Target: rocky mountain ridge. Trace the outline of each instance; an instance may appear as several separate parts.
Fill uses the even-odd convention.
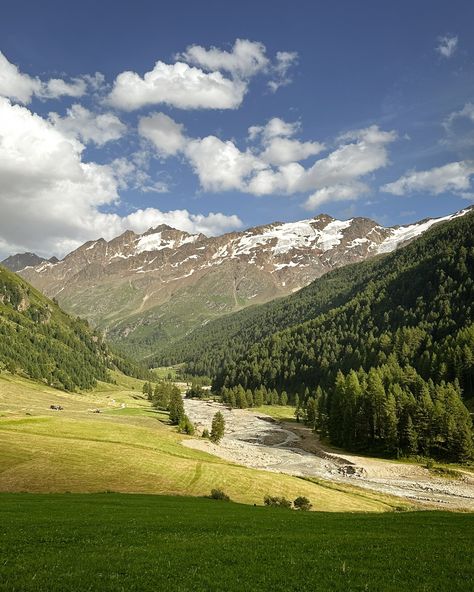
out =
[[[152,351],[154,343],[175,338],[216,317],[252,304],[264,302],[295,291],[334,268],[394,250],[420,235],[434,224],[460,216],[467,212],[468,208],[444,218],[424,220],[411,225],[386,228],[367,218],[357,218],[341,221],[324,214],[311,219],[288,223],[277,222],[215,237],[189,233],[162,225],[141,234],[128,231],[108,242],[103,239],[87,242],[58,262],[44,261],[37,265],[20,270],[20,274],[50,297],[55,297],[66,310],[84,317],[106,330],[112,339],[135,344],[140,356]]]
[[[19,253],[11,256],[0,262],[1,266],[2,265],[11,271],[16,272],[20,271],[26,267],[38,266],[44,262],[48,261],[52,263],[56,263],[60,261],[55,257],[53,257],[49,260],[38,255],[34,253],[28,252],[23,253]]]

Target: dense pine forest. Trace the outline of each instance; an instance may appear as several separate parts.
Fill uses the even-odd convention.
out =
[[[472,455],[472,423],[465,405],[474,394],[474,212],[436,228],[403,249],[371,261],[350,266],[328,274],[294,296],[220,320],[189,337],[188,348],[183,344],[171,356],[182,352],[190,370],[214,376],[213,388],[232,404],[235,399],[239,406],[288,393],[294,401],[296,393],[307,421],[336,444],[351,449],[376,450],[393,453],[430,455],[463,461]],[[210,333],[212,339],[199,364],[196,359]]]
[[[132,375],[140,375],[140,369],[130,362],[112,353],[103,341],[101,335],[91,330],[87,322],[78,318],[74,319],[62,311],[58,306],[12,272],[0,266],[0,372],[2,368],[14,373],[18,373],[60,389],[71,390],[92,388],[98,380],[110,381],[109,368],[116,368]]]

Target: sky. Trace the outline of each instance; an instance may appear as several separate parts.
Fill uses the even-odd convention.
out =
[[[275,221],[295,221],[326,213],[340,219],[363,215],[386,225],[404,224],[457,211],[474,203],[474,3],[469,0],[399,0],[392,2],[376,0],[193,2],[82,0],[4,3],[0,28],[0,258],[22,250],[60,258],[89,239],[112,238],[129,229],[139,233],[163,223],[187,231],[215,235]]]

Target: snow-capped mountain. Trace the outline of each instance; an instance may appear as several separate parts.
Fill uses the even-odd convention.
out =
[[[216,237],[188,233],[163,225],[139,235],[129,231],[108,242],[103,239],[86,243],[58,262],[44,261],[39,265],[22,269],[20,274],[50,297],[56,297],[66,310],[85,317],[108,331],[111,338],[135,344],[141,354],[152,350],[154,341],[177,338],[215,317],[254,303],[264,302],[297,290],[334,268],[392,251],[417,237],[433,225],[463,215],[470,208],[443,218],[425,220],[406,226],[386,228],[369,219],[357,218],[341,221],[323,214],[314,218],[291,223],[274,223]]]
[[[28,266],[37,266],[44,262],[49,261],[48,260],[33,253],[27,252],[13,255],[0,262],[0,264],[12,271],[16,272],[21,270]],[[59,261],[55,257],[49,260],[50,262],[55,263]]]

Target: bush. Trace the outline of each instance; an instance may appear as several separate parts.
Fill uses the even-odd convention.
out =
[[[211,490],[211,493],[210,498],[212,499],[224,501],[230,501],[230,497],[222,490],[217,488]]]
[[[202,438],[206,438],[209,439],[210,436],[209,431],[207,428],[205,428],[202,433]]]
[[[193,383],[190,389],[187,390],[186,394],[186,398],[193,398],[204,399],[209,394],[208,391],[204,390],[200,385]]]
[[[277,507],[291,509],[291,501],[286,498],[282,496],[272,496],[266,495],[264,498],[264,505],[271,507]]]
[[[195,429],[194,425],[190,420],[187,415],[184,415],[180,420],[178,426],[178,430],[182,433],[184,433],[188,435],[194,435]]]
[[[312,505],[309,499],[303,496],[299,496],[294,500],[293,504],[296,510],[297,509],[298,509],[302,511],[309,511],[312,507]]]

